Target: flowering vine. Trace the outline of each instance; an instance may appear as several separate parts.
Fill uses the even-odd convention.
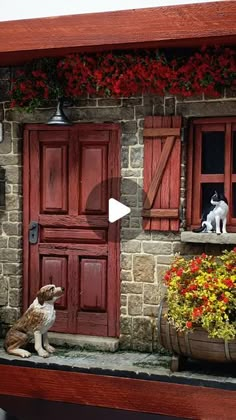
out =
[[[190,259],[178,256],[164,276],[164,280],[167,286],[168,318],[170,322],[174,325],[176,329],[183,331],[191,330],[200,326],[204,328],[208,333],[210,337],[215,337],[227,340],[236,338],[236,247],[231,251],[224,251],[222,255],[217,257],[204,254]]]
[[[113,97],[121,96],[126,97],[145,94],[165,95],[167,92],[174,95],[180,95],[184,97],[204,93],[215,97],[219,96],[223,88],[236,86],[236,49],[215,47],[213,48],[203,48],[190,54],[183,56],[175,52],[171,54],[154,50],[140,50],[129,52],[104,52],[100,54],[71,54],[59,59],[46,58],[29,63],[16,74],[16,78],[12,80],[11,100],[11,106],[25,107],[31,109],[41,105],[48,100],[56,99],[59,95],[74,98],[90,95]]]

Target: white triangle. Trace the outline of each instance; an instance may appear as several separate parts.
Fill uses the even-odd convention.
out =
[[[109,200],[109,216],[108,218],[110,223],[113,223],[118,220],[125,216],[131,212],[131,209],[125,205],[118,201],[112,198],[110,199]]]

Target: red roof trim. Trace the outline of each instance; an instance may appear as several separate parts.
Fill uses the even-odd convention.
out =
[[[198,46],[204,42],[212,43],[216,42],[232,44],[236,42],[236,1],[217,2],[163,7],[100,13],[23,20],[0,23],[0,64],[15,63],[31,58],[47,55],[60,55],[70,52],[85,50],[97,51],[102,49],[159,46],[163,47],[174,46]]]

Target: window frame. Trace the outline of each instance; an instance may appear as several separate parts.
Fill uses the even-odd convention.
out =
[[[232,155],[231,150],[233,153],[233,131],[236,131],[236,117],[208,117],[204,118],[197,118],[192,120],[190,125],[189,136],[187,160],[187,194],[186,201],[187,205],[186,212],[186,226],[189,231],[201,225],[201,194],[201,183],[216,182],[224,183],[224,191],[229,203],[229,214],[227,220],[227,232],[236,232],[236,217],[232,217],[233,206],[232,203],[232,184],[236,182],[236,173],[232,175]],[[201,163],[202,133],[208,131],[223,131],[225,134],[225,143],[224,174],[201,174]],[[195,158],[197,151],[198,153],[199,159]]]

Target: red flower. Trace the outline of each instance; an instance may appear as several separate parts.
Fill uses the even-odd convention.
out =
[[[191,321],[187,321],[186,323],[186,327],[189,329],[192,328],[192,322]]]

